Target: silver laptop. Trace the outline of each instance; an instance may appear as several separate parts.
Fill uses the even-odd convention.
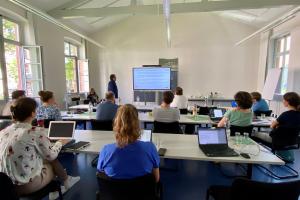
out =
[[[74,121],[51,121],[49,126],[48,133],[48,138],[51,140],[68,139],[72,140],[73,139],[73,135],[75,130],[76,122]]]
[[[141,132],[141,136],[139,140],[142,141],[147,142],[151,142],[152,140],[152,130],[142,130]]]

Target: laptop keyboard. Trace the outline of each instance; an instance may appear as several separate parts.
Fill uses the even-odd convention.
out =
[[[228,147],[224,146],[205,146],[201,147],[201,148],[206,155],[210,157],[231,157],[238,156],[238,154],[232,149]]]

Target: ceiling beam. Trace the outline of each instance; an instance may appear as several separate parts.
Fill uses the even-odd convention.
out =
[[[179,3],[171,4],[171,13],[178,13],[201,12],[222,11],[229,10],[253,9],[264,8],[268,8],[281,6],[286,5],[300,5],[300,0],[269,0],[265,1],[261,0],[232,0],[228,1],[206,1],[190,3]],[[56,18],[64,18],[93,17],[103,17],[128,14],[137,15],[152,15],[163,14],[163,8],[162,3],[158,5],[144,5],[116,7],[97,8],[75,9],[71,9],[63,10],[59,9],[50,11],[49,14]],[[81,0],[74,0],[79,1]]]
[[[91,1],[93,0],[71,0],[62,5],[58,7],[57,7],[50,11],[50,12],[56,10],[72,9],[77,8],[90,2]]]

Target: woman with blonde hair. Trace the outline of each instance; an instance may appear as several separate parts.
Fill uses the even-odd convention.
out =
[[[159,157],[156,148],[152,142],[147,142],[139,141],[141,131],[139,126],[138,111],[133,105],[129,104],[125,104],[119,108],[114,121],[114,125],[113,129],[115,133],[116,143],[106,145],[99,154],[99,159],[97,168],[98,172],[103,172],[108,176],[117,179],[129,179],[143,176],[152,173],[154,176],[156,181],[159,182]]]

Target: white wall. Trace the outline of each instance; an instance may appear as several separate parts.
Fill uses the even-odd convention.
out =
[[[288,84],[288,91],[295,91],[300,93],[300,55],[299,57],[300,49],[300,14],[298,16],[287,22],[277,27],[273,31],[272,38],[276,38],[289,33],[291,36],[290,63],[289,65]],[[264,35],[259,39],[261,40],[260,45],[263,50],[260,55],[259,71],[265,71],[266,66],[266,62],[264,62],[266,55],[267,48],[264,47],[267,42],[269,38]],[[285,109],[281,102],[273,101],[271,103],[271,109],[277,114],[282,113]],[[258,77],[258,91],[262,91],[264,83],[264,74],[259,72]]]
[[[117,81],[121,97],[124,102],[131,102],[133,98],[132,91],[132,81],[131,68],[147,64],[158,64],[158,58],[179,58],[179,85],[182,86],[186,95],[195,95],[206,94],[211,91],[221,92],[224,97],[231,97],[239,90],[251,91],[257,88],[257,81],[259,50],[259,45],[258,40],[254,40],[247,44],[237,47],[233,44],[256,30],[251,27],[213,14],[201,13],[195,14],[182,14],[172,15],[171,29],[172,39],[172,48],[166,48],[166,32],[163,16],[144,16],[132,17],[119,23],[109,27],[93,35],[95,39],[108,48],[100,51],[100,58],[92,64],[100,67],[100,79],[97,83],[101,85],[101,94],[103,95],[106,90],[110,72],[117,74]]]

